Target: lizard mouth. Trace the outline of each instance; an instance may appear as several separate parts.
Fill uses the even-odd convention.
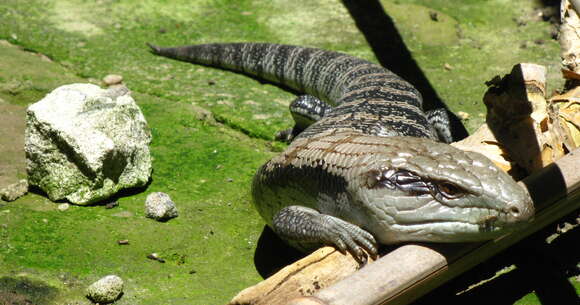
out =
[[[397,224],[391,226],[391,230],[396,231],[397,240],[394,242],[411,241],[445,242],[473,242],[489,240],[500,236],[509,232],[514,227],[510,228],[496,226],[491,222],[482,224],[457,221],[438,221],[434,222],[403,225]]]
[[[453,206],[438,204],[430,204],[417,209],[400,210],[392,217],[401,225],[416,225],[423,224],[427,225],[441,223],[468,223],[484,227],[506,227],[515,226],[529,219],[528,217],[522,217],[520,212],[511,208],[501,209],[503,210],[486,207],[476,206],[467,207],[463,206]]]
[[[388,233],[383,236],[376,237],[384,243],[390,243],[406,241],[458,242],[467,242],[482,241],[492,239],[517,229],[522,225],[526,223],[527,218],[519,219],[514,221],[513,214],[509,209],[499,210],[490,208],[474,207],[457,207],[439,206],[435,211],[431,210],[432,214],[424,213],[418,213],[418,211],[399,211],[394,217],[395,222],[388,225]]]

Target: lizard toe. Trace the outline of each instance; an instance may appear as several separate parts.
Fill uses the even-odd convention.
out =
[[[328,231],[330,234],[325,238],[329,243],[334,245],[337,249],[343,253],[348,252],[359,261],[366,261],[366,253],[369,253],[372,257],[376,257],[378,254],[375,238],[370,233],[355,225],[336,218],[330,218]]]

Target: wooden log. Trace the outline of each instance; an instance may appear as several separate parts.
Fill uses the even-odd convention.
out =
[[[536,64],[522,63],[514,66],[510,74],[496,81],[488,82],[489,87],[483,99],[488,111],[486,121],[493,134],[511,160],[518,164],[524,171],[523,175],[528,175],[544,167],[565,154],[558,137],[553,136],[553,129],[548,112],[548,104],[545,99],[546,83],[546,68]]]
[[[561,24],[560,26],[559,41],[561,47],[562,69],[563,75],[567,80],[567,87],[574,87],[580,84],[580,5],[580,1],[576,0],[562,0],[560,8]]]
[[[560,158],[568,152],[580,146],[580,86],[563,94],[554,96],[547,101],[544,96],[546,89],[546,70],[543,66],[527,63],[514,65],[512,72],[502,78],[497,77],[486,84],[490,87],[484,96],[484,102],[488,109],[486,124],[482,125],[476,132],[467,138],[452,145],[463,150],[483,153],[499,167],[512,175],[515,179],[520,179],[542,168]]]

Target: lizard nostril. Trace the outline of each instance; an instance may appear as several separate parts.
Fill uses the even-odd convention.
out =
[[[513,206],[509,208],[509,212],[512,216],[517,217],[520,215],[520,211],[518,207]]]

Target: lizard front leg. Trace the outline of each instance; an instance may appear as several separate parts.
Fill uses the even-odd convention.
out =
[[[323,214],[313,209],[301,206],[288,206],[279,211],[273,218],[273,230],[282,238],[298,244],[304,243],[332,245],[343,253],[350,252],[358,261],[365,261],[366,257],[363,249],[375,258],[378,255],[377,244],[374,237],[370,233],[355,225],[333,216]]]

